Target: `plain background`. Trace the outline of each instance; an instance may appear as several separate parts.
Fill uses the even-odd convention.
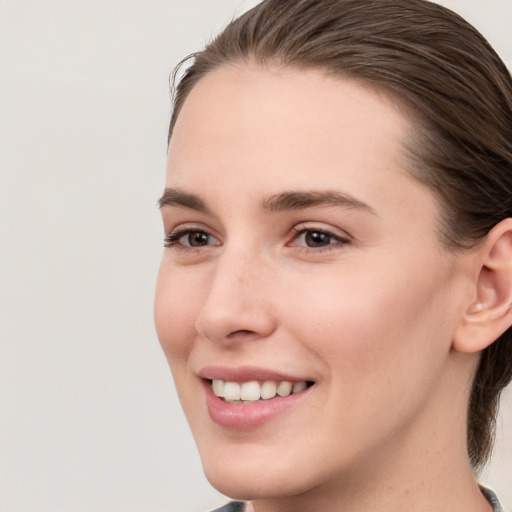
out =
[[[170,109],[168,82],[170,70],[185,55],[198,49],[232,17],[256,1],[215,0],[0,0],[0,511],[5,512],[202,512],[222,503],[224,498],[211,489],[202,475],[199,459],[177,400],[166,363],[154,331],[152,315],[153,290],[162,246],[162,235],[156,201],[164,185],[167,122]],[[455,0],[442,2],[463,14],[487,36],[510,67],[512,60],[510,29],[512,6],[511,0]],[[509,391],[499,424],[498,454],[484,478],[512,508],[512,402]]]

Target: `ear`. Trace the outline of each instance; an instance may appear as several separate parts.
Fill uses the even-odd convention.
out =
[[[507,218],[495,226],[489,233],[482,244],[476,251],[476,271],[473,285],[474,289],[474,299],[466,310],[454,337],[452,348],[458,352],[471,353],[481,351],[491,344],[512,325],[512,218]]]

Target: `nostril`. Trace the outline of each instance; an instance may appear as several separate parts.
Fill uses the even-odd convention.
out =
[[[225,343],[230,344],[267,338],[276,329],[276,320],[269,305],[258,300],[253,300],[248,297],[237,297],[227,293],[225,289],[221,289],[220,284],[217,288],[213,287],[208,298],[198,313],[195,324],[195,328],[198,334],[210,341],[220,344]]]
[[[253,331],[249,330],[237,330],[230,333],[225,337],[229,338],[233,338],[239,336],[248,336],[256,334]]]

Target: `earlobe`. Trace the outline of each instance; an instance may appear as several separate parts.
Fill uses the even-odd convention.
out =
[[[465,312],[453,341],[453,349],[460,352],[471,353],[481,351],[491,344],[512,325],[512,218],[507,218],[499,223],[490,231],[481,247],[477,248],[477,266],[474,285],[475,292],[474,299]]]

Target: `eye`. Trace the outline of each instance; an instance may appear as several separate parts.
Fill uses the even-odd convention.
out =
[[[306,231],[299,236],[297,240],[301,242],[300,243],[309,247],[323,247],[329,245],[333,242],[333,236],[323,232],[317,231]]]
[[[164,241],[165,243],[165,247],[180,246],[183,248],[192,248],[208,246],[216,246],[221,244],[214,236],[203,230],[191,229],[178,229],[166,237]]]
[[[289,245],[310,248],[322,248],[334,245],[341,245],[349,243],[349,240],[346,238],[323,229],[312,228],[310,229],[299,229],[295,230],[295,236],[291,244]]]

